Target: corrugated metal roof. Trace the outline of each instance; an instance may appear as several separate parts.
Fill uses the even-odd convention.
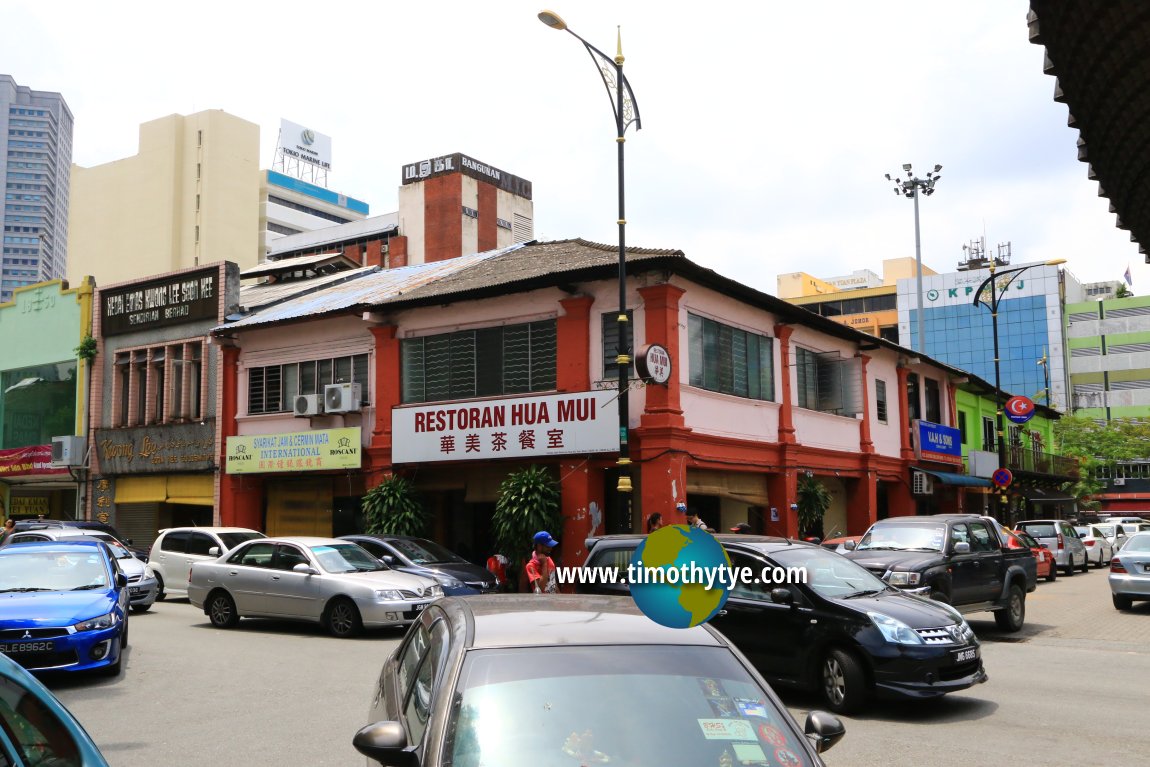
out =
[[[256,327],[274,323],[339,312],[384,303],[390,297],[399,296],[458,271],[468,269],[476,264],[523,247],[515,244],[512,248],[469,255],[431,263],[381,270],[371,267],[371,272],[329,287],[295,297],[261,310],[240,320],[221,326],[215,330],[231,330]]]
[[[343,255],[341,250],[327,253],[302,256],[272,261],[266,261],[256,266],[241,272],[241,278],[249,278],[318,266],[327,262],[336,263],[342,259],[350,269],[359,266],[355,261]]]
[[[327,274],[304,280],[264,283],[241,286],[239,303],[242,311],[250,313],[297,296],[307,294],[379,270],[379,266],[369,266]]]
[[[297,233],[278,238],[269,244],[269,250],[271,254],[290,252],[320,246],[329,243],[337,243],[370,236],[398,228],[398,211],[386,214],[320,228],[310,231]]]

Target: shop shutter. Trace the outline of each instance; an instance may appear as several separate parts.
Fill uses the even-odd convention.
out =
[[[110,521],[123,537],[131,540],[134,547],[147,550],[158,535],[158,515],[159,503],[116,503],[115,519]]]

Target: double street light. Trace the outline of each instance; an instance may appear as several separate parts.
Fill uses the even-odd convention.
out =
[[[618,276],[619,306],[617,318],[617,347],[616,364],[618,380],[619,424],[618,484],[617,489],[622,519],[630,520],[630,501],[632,489],[628,440],[629,422],[629,368],[631,361],[627,330],[628,326],[626,294],[624,159],[625,132],[633,122],[638,131],[641,125],[638,107],[630,86],[623,73],[624,58],[621,49],[621,36],[617,37],[617,55],[611,58],[568,28],[565,21],[556,13],[544,9],[537,16],[547,26],[560,31],[567,31],[584,45],[598,69],[611,100],[616,126],[618,205]]]
[[[1035,266],[1054,266],[1066,263],[1066,259],[1056,259],[1037,264],[996,271],[996,261],[992,258],[989,267],[990,275],[979,286],[974,295],[973,306],[986,306],[991,311],[994,361],[997,442],[997,449],[1000,468],[1007,468],[1005,439],[1004,434],[1003,407],[1000,374],[1000,360],[998,326],[998,315],[1000,303],[1011,283],[1023,272]],[[989,298],[983,294],[989,289]]]
[[[917,269],[917,310],[918,344],[916,349],[913,345],[909,348],[925,353],[924,316],[923,311],[922,266],[919,216],[919,193],[926,197],[933,194],[935,185],[940,178],[941,165],[936,164],[932,172],[928,172],[924,178],[915,177],[911,163],[906,163],[902,167],[907,179],[892,178],[891,174],[885,174],[886,181],[895,181],[894,192],[899,195],[914,199],[915,246]]]

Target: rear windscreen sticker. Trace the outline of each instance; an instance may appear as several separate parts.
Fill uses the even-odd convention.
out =
[[[738,716],[735,705],[731,699],[727,698],[717,698],[708,701],[712,710],[716,717],[725,718],[733,718]]]
[[[766,719],[768,716],[764,701],[744,698],[735,698],[734,701],[740,713],[745,717],[756,717]]]
[[[705,738],[709,740],[739,740],[746,741],[755,739],[754,730],[750,723],[744,720],[734,719],[697,719]]]
[[[801,762],[798,756],[791,751],[785,748],[779,748],[774,751],[774,757],[781,767],[801,767]]]
[[[769,762],[762,748],[756,743],[734,743],[733,747],[736,761],[744,764],[753,763],[765,764]]]
[[[771,725],[764,724],[759,726],[758,731],[761,739],[773,747],[781,747],[787,745],[787,740],[784,734],[777,728]]]

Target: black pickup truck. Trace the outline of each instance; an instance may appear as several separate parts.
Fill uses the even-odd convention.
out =
[[[1025,616],[1025,595],[1037,587],[1036,561],[1029,549],[1008,549],[999,524],[991,518],[968,514],[939,514],[930,516],[894,517],[876,522],[846,556],[890,584],[906,591],[949,603],[963,613],[994,611],[997,626],[1012,633],[1022,628]]]

